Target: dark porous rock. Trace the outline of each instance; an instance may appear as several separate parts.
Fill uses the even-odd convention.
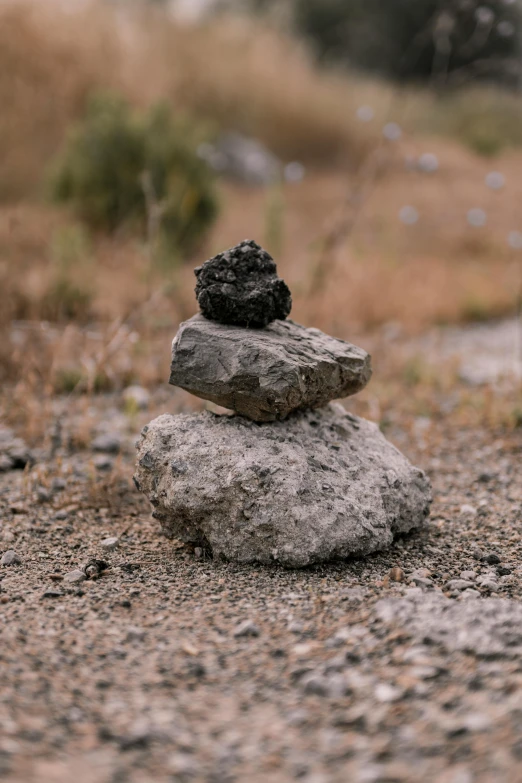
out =
[[[220,416],[210,413],[172,416],[163,415],[151,422],[139,441],[135,481],[153,505],[153,513],[166,535],[211,551],[213,556],[239,562],[281,563],[292,568],[387,548],[395,535],[423,526],[431,503],[430,483],[422,471],[412,466],[400,452],[386,440],[376,425],[347,413],[338,403],[319,410],[293,414],[287,421],[260,425],[238,416]],[[184,472],[171,469],[174,462],[186,465]]]
[[[284,319],[290,314],[292,302],[289,288],[283,280],[278,277],[276,265],[271,256],[254,241],[245,240],[233,248],[219,254],[194,270],[197,277],[196,295],[201,311],[206,318],[219,323],[256,328],[262,328],[277,319]]]
[[[198,315],[181,325],[173,344],[170,383],[259,422],[281,420],[294,410],[319,407],[333,400],[355,394],[366,386],[371,376],[371,357],[362,349],[344,341],[329,336],[316,329],[310,329],[289,321],[275,321],[265,329],[247,329],[218,324]]]

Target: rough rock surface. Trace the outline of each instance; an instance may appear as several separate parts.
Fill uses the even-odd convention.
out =
[[[376,604],[376,613],[379,618],[387,623],[396,623],[402,627],[407,627],[409,634],[425,644],[441,644],[449,653],[459,651],[489,658],[501,657],[518,658],[522,655],[522,606],[519,602],[491,598],[487,599],[475,598],[457,602],[435,592],[426,594],[419,589],[413,589],[405,597],[385,599]]]
[[[165,533],[188,543],[208,547],[214,556],[241,562],[278,562],[291,567],[301,567],[312,563],[373,552],[389,545],[395,533],[405,532],[422,525],[428,513],[431,500],[430,484],[422,471],[414,467],[382,435],[376,425],[349,414],[338,404],[317,411],[296,414],[285,422],[259,426],[241,417],[216,416],[210,413],[172,416],[162,415],[145,427],[138,445],[138,462],[135,477],[136,484],[148,497]]]
[[[290,314],[292,302],[290,291],[284,281],[277,276],[276,264],[270,255],[254,241],[246,240],[236,246],[216,256],[194,270],[197,278],[196,296],[202,312],[208,319],[226,324],[258,328],[263,327],[277,319],[284,319]]]
[[[256,421],[271,421],[283,419],[295,409],[317,407],[336,399],[355,394],[366,386],[371,376],[370,356],[361,348],[329,336],[316,329],[310,329],[289,321],[276,321],[263,330],[240,328],[218,324],[197,315],[181,325],[173,344],[170,383],[183,388],[199,397],[210,400]]]

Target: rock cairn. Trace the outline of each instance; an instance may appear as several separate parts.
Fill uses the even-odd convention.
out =
[[[198,414],[162,415],[144,428],[139,441],[135,483],[147,495],[165,534],[210,551],[214,556],[241,562],[278,562],[291,567],[373,552],[389,545],[395,534],[421,527],[429,512],[431,497],[428,478],[383,437],[376,425],[349,413],[331,401],[360,392],[371,378],[370,356],[362,349],[286,319],[291,309],[290,290],[278,276],[274,260],[255,242],[245,241],[196,268],[196,294],[202,312],[181,325],[173,343],[170,383],[234,411],[235,415]]]

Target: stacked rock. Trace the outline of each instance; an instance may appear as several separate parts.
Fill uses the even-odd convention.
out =
[[[144,428],[139,443],[135,485],[147,495],[154,509],[153,513],[167,535],[209,550],[214,556],[241,562],[277,562],[293,567],[375,551],[389,545],[395,535],[421,526],[429,512],[431,497],[429,479],[384,438],[376,425],[350,414],[332,400],[352,395],[364,388],[371,376],[370,356],[359,347],[287,320],[291,307],[290,289],[278,276],[273,258],[253,241],[245,241],[196,268],[196,295],[202,312],[181,325],[173,344],[170,383],[234,411],[235,415],[217,415],[211,412],[160,416]]]

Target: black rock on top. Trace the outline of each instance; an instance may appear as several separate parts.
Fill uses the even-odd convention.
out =
[[[234,247],[213,257],[195,270],[197,281],[195,292],[202,313],[207,319],[224,324],[247,327],[262,328],[277,319],[283,320],[290,314],[292,302],[290,290],[284,281],[277,276],[277,267],[271,256],[253,240],[245,240]]]

